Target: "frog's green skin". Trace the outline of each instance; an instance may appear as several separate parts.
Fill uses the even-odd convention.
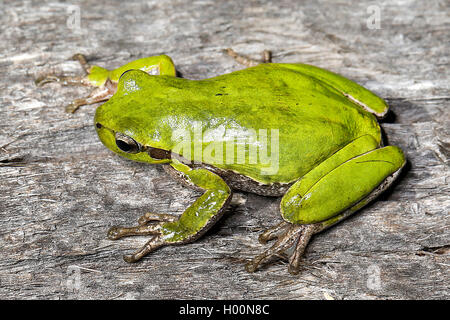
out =
[[[114,70],[110,70],[97,66],[92,66],[88,71],[87,79],[90,85],[99,87],[104,86],[108,80],[117,83],[120,77],[125,71],[133,69],[141,70],[149,74],[156,75],[161,74],[175,76],[176,72],[174,65],[170,57],[166,55],[147,57],[132,61]]]
[[[346,217],[372,200],[393,181],[405,163],[405,158],[400,148],[392,146],[382,147],[381,131],[375,115],[382,118],[389,108],[382,99],[355,83],[331,72],[310,65],[269,63],[205,80],[188,80],[175,77],[174,66],[167,67],[154,76],[140,70],[131,70],[121,75],[116,93],[109,101],[97,108],[95,119],[96,130],[102,143],[116,153],[131,160],[164,165],[171,175],[189,185],[204,190],[204,194],[178,218],[165,214],[148,213],[140,219],[139,226],[129,228],[113,227],[109,232],[109,238],[114,239],[129,235],[152,235],[147,244],[135,254],[125,256],[126,261],[136,261],[148,253],[163,245],[187,243],[199,237],[221,216],[231,197],[233,188],[265,195],[282,196],[280,210],[284,222],[260,235],[260,242],[278,238],[274,245],[247,264],[247,271],[254,271],[263,259],[283,251],[297,243],[289,264],[289,272],[298,272],[300,258],[311,236]],[[213,140],[221,146],[234,139],[246,139],[251,131],[261,129],[278,133],[278,142],[267,139],[267,147],[279,151],[276,170],[269,171],[267,164],[251,163],[247,152],[244,163],[226,160],[225,151],[221,157],[211,156],[210,147]],[[89,78],[98,85],[106,78],[117,78],[119,74],[130,68],[143,69],[139,63],[133,63],[105,75],[104,69],[92,69]],[[176,130],[190,134],[190,147],[179,148],[179,141],[173,134]],[[203,151],[203,159],[195,158],[195,149]],[[247,140],[246,150],[259,142]],[[197,135],[200,123],[203,135]],[[165,64],[172,61],[163,56]],[[219,133],[210,139],[211,133]]]

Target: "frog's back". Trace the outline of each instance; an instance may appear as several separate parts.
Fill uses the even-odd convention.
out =
[[[197,96],[205,103],[193,102],[197,106],[203,106],[210,112],[209,116],[215,121],[207,121],[207,126],[214,125],[205,129],[226,129],[221,141],[225,143],[234,137],[230,135],[240,132],[244,137],[248,130],[253,128],[252,135],[256,132],[260,143],[262,136],[267,135],[268,153],[277,151],[278,163],[269,163],[276,158],[267,157],[268,165],[255,164],[249,164],[249,158],[246,163],[216,164],[223,169],[230,169],[247,175],[262,183],[281,182],[290,182],[296,180],[330,155],[351,141],[365,134],[370,134],[379,142],[381,138],[380,129],[376,118],[358,105],[352,102],[340,92],[327,84],[304,73],[305,65],[285,64],[266,64],[202,81],[202,86],[208,89]],[[278,148],[272,144],[271,137],[278,141]],[[221,131],[215,141],[220,140]],[[231,131],[228,136],[226,131]]]

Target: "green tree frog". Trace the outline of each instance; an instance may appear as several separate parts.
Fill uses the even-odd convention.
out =
[[[80,105],[109,100],[96,109],[94,124],[101,143],[120,156],[136,161],[163,165],[169,175],[187,185],[203,191],[202,195],[179,216],[159,213],[146,213],[138,221],[138,225],[133,227],[112,227],[107,234],[110,240],[132,235],[149,235],[149,241],[137,252],[124,256],[125,261],[134,262],[162,246],[184,244],[198,239],[221,217],[230,201],[234,189],[266,196],[282,197],[279,208],[283,222],[263,232],[259,237],[261,244],[275,239],[272,246],[255,257],[246,264],[246,270],[253,273],[265,259],[294,248],[289,260],[288,271],[295,274],[300,270],[300,261],[311,236],[337,223],[367,204],[389,186],[399,174],[406,161],[401,149],[394,146],[383,146],[381,130],[376,118],[382,118],[388,112],[388,106],[382,99],[363,87],[339,75],[314,66],[303,64],[264,63],[238,71],[203,80],[190,80],[177,77],[173,61],[166,54],[137,60],[111,71],[96,66],[90,67],[79,54],[76,58],[84,65],[88,74],[76,81],[98,87],[89,97],[75,101],[69,109],[73,111]],[[67,83],[74,79],[58,78]]]

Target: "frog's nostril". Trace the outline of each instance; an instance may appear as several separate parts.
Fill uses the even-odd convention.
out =
[[[103,128],[101,127],[103,126],[99,123],[96,123],[96,127],[99,129]]]

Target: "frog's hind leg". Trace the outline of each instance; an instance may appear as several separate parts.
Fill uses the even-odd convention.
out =
[[[262,58],[263,59],[259,60],[252,59],[246,56],[239,54],[232,49],[228,48],[224,50],[224,52],[233,58],[239,63],[245,66],[250,67],[258,65],[262,63],[268,63],[272,62],[272,55],[271,51],[265,49],[262,53]]]
[[[246,265],[246,269],[251,272],[255,271],[259,264],[265,259],[281,253],[296,243],[295,250],[289,261],[289,272],[294,274],[298,272],[301,258],[312,235],[319,232],[344,219],[371,201],[383,191],[395,180],[406,161],[402,152],[398,147],[390,146],[378,149],[378,142],[372,136],[366,135],[358,138],[348,144],[313,169],[292,185],[282,198],[280,205],[280,211],[285,222],[265,232],[260,237],[260,241],[264,242],[278,237],[278,239],[272,247],[256,257]],[[288,229],[280,238],[278,234],[286,228]]]
[[[288,271],[292,274],[298,274],[300,267],[300,261],[310,239],[313,235],[322,231],[345,219],[375,199],[381,193],[389,187],[398,176],[402,169],[400,168],[389,176],[377,187],[364,198],[338,215],[322,222],[303,226],[310,226],[310,228],[301,235],[298,241],[295,249],[289,260],[289,264]]]
[[[389,146],[370,151],[346,161],[323,176],[316,171],[321,168],[314,169],[291,187],[282,199],[280,207],[283,218],[295,224],[304,225],[307,230],[301,236],[289,261],[289,272],[295,274],[299,272],[300,260],[312,235],[321,231],[341,221],[369,203],[390,186],[399,174],[406,161],[401,150],[397,147]],[[313,176],[322,177],[314,182],[307,180]],[[335,197],[336,194],[345,196]]]

